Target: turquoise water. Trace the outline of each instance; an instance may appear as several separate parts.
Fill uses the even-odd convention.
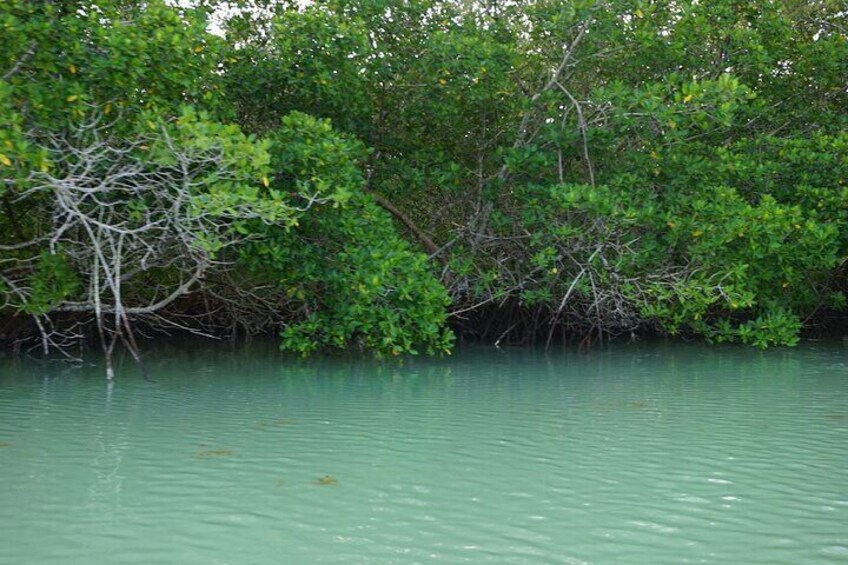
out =
[[[448,359],[417,359],[403,364],[334,359],[294,361],[262,347],[236,349],[194,345],[147,353],[155,384],[142,382],[129,362],[118,372],[125,377],[109,387],[98,364],[75,368],[59,363],[0,360],[0,563],[233,564],[296,563],[846,563],[848,558],[848,349],[840,343],[773,351],[687,345],[625,345],[585,354],[469,348]]]

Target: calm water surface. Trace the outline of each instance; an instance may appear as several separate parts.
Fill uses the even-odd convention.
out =
[[[100,365],[72,368],[60,363],[0,360],[0,563],[241,564],[282,563],[648,563],[848,563],[848,346],[834,344],[767,352],[688,345],[625,345],[586,355],[519,350],[467,349],[448,359],[387,363],[365,360],[292,361],[267,349],[197,346],[154,349],[148,357],[157,384],[144,383],[127,363],[123,378],[109,388]]]

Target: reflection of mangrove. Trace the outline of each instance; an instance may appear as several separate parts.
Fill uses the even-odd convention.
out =
[[[192,457],[199,458],[219,458],[228,457],[232,456],[233,452],[232,449],[218,448],[216,449],[211,449],[199,451],[194,453]]]
[[[338,480],[334,477],[330,475],[325,475],[325,476],[317,478],[312,481],[312,484],[319,486],[334,486],[338,484]]]
[[[836,413],[832,414],[825,415],[828,420],[835,421],[839,422],[848,421],[848,413]]]
[[[112,426],[108,424],[98,431],[95,440],[99,448],[90,466],[94,476],[88,488],[88,506],[96,508],[100,511],[113,511],[117,509],[120,503],[120,497],[123,487],[124,476],[120,473],[124,452],[128,449],[129,444],[125,436],[125,430],[119,426]]]

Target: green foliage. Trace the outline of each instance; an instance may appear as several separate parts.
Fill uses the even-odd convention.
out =
[[[453,339],[452,333],[444,328],[449,301],[445,290],[432,275],[424,255],[410,250],[409,245],[398,237],[387,215],[366,196],[360,194],[344,209],[321,209],[302,229],[305,241],[299,242],[275,240],[277,249],[288,249],[286,261],[273,265],[282,278],[281,284],[289,285],[289,292],[302,298],[309,307],[303,321],[289,325],[282,333],[283,348],[305,354],[321,347],[343,348],[355,344],[384,355],[449,352]],[[310,236],[314,233],[321,238],[314,242]]]
[[[781,204],[765,193],[756,204],[745,201],[733,187],[702,185],[692,195],[681,192],[660,195],[640,184],[639,177],[624,175],[611,185],[560,185],[528,193],[527,225],[532,230],[531,249],[535,249],[523,271],[541,271],[535,286],[524,291],[525,300],[538,301],[564,295],[574,280],[564,275],[575,272],[569,261],[602,268],[592,283],[618,293],[621,298],[673,334],[685,328],[718,340],[736,340],[759,346],[796,343],[800,317],[822,303],[830,273],[840,262],[840,233],[836,226],[797,205]],[[584,281],[576,280],[574,299],[587,298],[592,291]]]
[[[360,144],[335,133],[328,122],[299,113],[283,117],[280,127],[271,133],[271,163],[276,174],[273,186],[280,191],[288,191],[296,202],[326,200],[334,205],[316,208],[303,215],[298,229],[281,229],[278,225],[256,230],[264,236],[242,249],[240,260],[255,276],[281,288],[287,300],[297,303],[297,312],[282,333],[282,344],[285,349],[305,354],[321,347],[344,348],[354,343],[380,354],[449,352],[454,336],[444,328],[448,298],[445,290],[433,276],[424,255],[415,252],[400,238],[386,213],[361,191],[364,180],[355,159],[365,153]]]
[[[89,103],[108,105],[109,112],[119,113],[125,118],[142,110],[155,108],[173,112],[180,104],[202,101],[210,106],[215,95],[215,69],[218,63],[221,39],[206,33],[207,13],[204,9],[175,9],[162,0],[141,3],[114,1],[33,2],[22,0],[11,0],[0,7],[0,25],[5,40],[0,48],[0,68],[11,74],[7,80],[14,88],[16,104],[25,105],[30,116],[44,127],[55,129],[83,116]]]
[[[281,116],[295,110],[330,119],[336,128],[358,138],[371,150],[372,187],[384,194],[430,198],[442,191],[462,192],[470,183],[479,182],[481,164],[489,173],[499,166],[496,150],[511,143],[512,123],[521,95],[514,78],[520,58],[512,35],[498,26],[483,26],[448,2],[425,0],[400,4],[383,0],[366,0],[359,2],[317,2],[304,9],[285,9],[271,20],[267,39],[246,43],[233,54],[226,81],[228,91],[235,102],[240,121],[256,133],[275,128]]]
[[[265,223],[291,226],[297,223],[297,210],[288,203],[288,199],[282,191],[270,188],[271,160],[269,149],[272,144],[270,140],[258,140],[253,136],[244,135],[238,126],[211,121],[207,113],[197,113],[192,107],[184,107],[179,118],[170,123],[156,125],[153,115],[144,127],[155,130],[162,128],[163,135],[156,137],[144,153],[150,164],[159,167],[175,167],[173,145],[181,148],[184,156],[215,156],[215,164],[202,171],[197,171],[192,192],[192,204],[197,215],[210,214],[214,217],[232,219],[229,229],[245,234],[250,220],[255,217]],[[209,232],[204,239],[209,250],[214,251],[221,245],[214,241],[219,234]]]
[[[69,263],[62,255],[57,254],[41,253],[29,281],[30,291],[25,301],[18,305],[23,312],[35,315],[43,315],[51,311],[54,307],[75,294],[79,289],[80,283],[74,271]]]
[[[357,141],[337,135],[328,120],[320,120],[300,112],[292,112],[282,118],[281,126],[268,134],[272,152],[271,166],[275,174],[274,186],[294,192],[307,203],[314,201],[330,201],[335,206],[347,203],[354,191],[360,189],[364,181],[356,162],[364,156],[365,150]]]
[[[4,194],[12,182],[23,183],[31,169],[43,170],[47,169],[49,165],[44,152],[30,143],[25,136],[22,116],[16,111],[12,101],[12,88],[0,80],[0,182],[0,197]]]

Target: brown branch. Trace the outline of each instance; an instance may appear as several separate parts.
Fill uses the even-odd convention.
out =
[[[536,105],[544,93],[557,87],[564,72],[569,66],[576,51],[594,21],[594,10],[599,8],[603,5],[603,1],[599,1],[592,7],[592,13],[580,23],[575,37],[570,44],[563,46],[563,55],[557,67],[552,71],[549,79],[543,87],[530,98],[528,109],[523,115],[516,134],[516,138],[513,144],[513,149],[517,149],[529,143],[533,136],[528,137],[530,122],[536,110]],[[489,200],[481,206],[477,216],[473,221],[476,225],[477,233],[483,233],[487,230],[490,217],[495,205]],[[508,175],[508,167],[505,163],[500,169],[496,177],[501,182],[505,181]],[[472,244],[476,247],[480,242],[479,238],[475,238]]]
[[[441,250],[425,232],[408,216],[400,210],[393,204],[381,195],[372,192],[371,195],[377,203],[404,224],[416,237],[431,256],[438,256]],[[439,259],[444,262],[444,259]]]
[[[581,135],[583,152],[589,176],[591,186],[595,187],[594,168],[589,154],[587,134],[588,127],[580,104],[568,90],[561,84],[557,81],[557,85],[567,97],[577,112],[578,120],[578,127]]]

